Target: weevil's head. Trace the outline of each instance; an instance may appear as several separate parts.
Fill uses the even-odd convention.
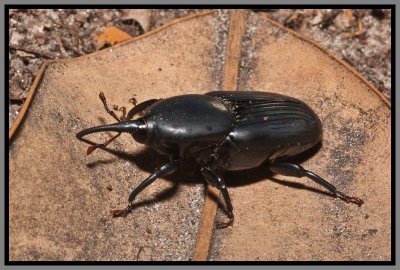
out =
[[[132,128],[128,131],[137,142],[144,144],[146,143],[148,136],[148,130],[147,125],[144,119],[145,118],[138,118],[140,119],[132,120],[128,121],[129,125],[131,125]]]

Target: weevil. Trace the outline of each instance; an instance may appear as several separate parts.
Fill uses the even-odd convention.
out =
[[[113,217],[126,216],[133,208],[133,202],[138,194],[157,179],[176,171],[183,160],[192,160],[197,163],[206,182],[221,191],[227,209],[228,221],[216,223],[218,228],[224,228],[233,224],[234,220],[233,208],[229,193],[222,172],[242,170],[263,166],[273,173],[296,177],[306,177],[325,187],[335,196],[349,203],[354,203],[360,206],[364,203],[360,198],[348,196],[318,175],[289,160],[313,147],[322,140],[322,123],[314,111],[304,102],[295,98],[275,93],[252,91],[213,91],[203,95],[197,94],[180,95],[164,99],[151,99],[135,106],[120,120],[108,107],[104,94],[100,92],[100,97],[107,112],[116,119],[117,123],[89,128],[76,133],[78,139],[91,143],[82,137],[89,134],[108,131],[119,132],[105,143],[90,145],[87,154],[98,148],[103,148],[124,132],[130,133],[134,140],[150,147],[159,153],[169,157],[169,161],[158,168],[146,179],[132,191],[128,198],[128,205],[124,210],[112,210]],[[133,119],[139,113],[140,117]]]

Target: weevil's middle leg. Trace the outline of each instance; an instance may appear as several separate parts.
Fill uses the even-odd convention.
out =
[[[224,181],[222,177],[215,173],[215,172],[203,167],[201,171],[204,177],[209,184],[216,187],[220,190],[222,194],[227,208],[229,221],[225,222],[218,222],[217,224],[217,228],[225,228],[232,225],[234,221],[233,207],[231,201],[230,196]]]
[[[360,198],[354,197],[349,196],[337,190],[336,187],[331,184],[319,176],[312,172],[305,169],[301,166],[297,164],[291,163],[275,163],[268,166],[268,167],[272,172],[288,176],[301,177],[305,176],[310,179],[322,185],[330,191],[337,197],[343,200],[347,203],[354,203],[360,206],[364,203]]]

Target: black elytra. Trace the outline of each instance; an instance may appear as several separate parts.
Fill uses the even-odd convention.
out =
[[[311,148],[322,140],[322,124],[319,118],[311,108],[301,100],[275,93],[252,91],[213,91],[203,95],[197,94],[191,94],[176,96],[164,99],[152,99],[139,104],[129,111],[127,117],[118,118],[113,112],[109,110],[103,93],[99,94],[108,113],[112,115],[118,122],[113,124],[94,127],[83,130],[76,134],[77,138],[89,143],[83,136],[94,133],[108,131],[118,132],[118,134],[103,144],[94,144],[88,148],[88,154],[98,147],[103,148],[123,132],[130,133],[135,140],[150,147],[161,154],[169,156],[169,162],[160,166],[131,193],[128,199],[129,203],[125,209],[112,211],[114,217],[125,216],[132,210],[135,197],[144,189],[158,178],[162,177],[177,170],[183,159],[193,160],[200,166],[202,175],[207,182],[221,190],[227,208],[229,221],[217,223],[217,227],[222,228],[232,225],[234,220],[233,208],[227,188],[221,172],[240,170],[264,166],[272,172],[288,176],[300,177],[304,176],[322,185],[336,196],[348,203],[363,204],[362,200],[356,197],[350,197],[339,191],[331,184],[316,174],[303,168],[298,164],[287,162],[288,158],[295,156]],[[135,114],[142,114],[137,119],[131,120]]]

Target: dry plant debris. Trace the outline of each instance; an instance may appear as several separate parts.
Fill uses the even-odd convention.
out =
[[[31,9],[14,9],[9,11],[9,60],[10,64],[9,75],[9,126],[13,123],[24,101],[39,67],[47,59],[73,58],[94,52],[106,46],[99,46],[93,37],[103,32],[105,27],[115,27],[132,36],[137,36],[161,26],[167,22],[177,18],[202,11],[194,9],[161,9],[153,10],[145,9],[135,10],[113,9],[43,9],[39,10]],[[391,97],[391,11],[378,9],[373,10],[327,9],[273,9],[271,10],[259,10],[259,12],[266,12],[273,18],[287,27],[299,32],[314,39],[351,64],[389,98]],[[108,43],[103,45],[112,45]]]

